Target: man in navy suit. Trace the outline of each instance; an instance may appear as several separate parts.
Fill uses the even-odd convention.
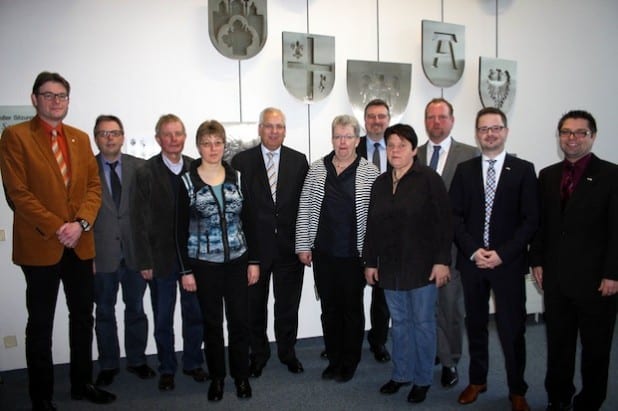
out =
[[[606,398],[611,346],[616,317],[618,282],[618,167],[614,164],[600,159],[590,152],[597,135],[596,120],[587,111],[575,110],[564,114],[558,124],[557,133],[564,160],[541,170],[539,177],[541,200],[541,225],[530,249],[530,263],[537,283],[543,288],[548,352],[545,385],[549,400],[548,411],[570,410],[573,397],[573,410],[599,410]],[[573,382],[578,332],[581,340],[581,369],[582,389],[576,396]]]
[[[255,378],[260,376],[270,356],[270,349],[267,334],[267,308],[271,275],[273,280],[274,306],[274,326],[279,360],[294,374],[302,373],[304,369],[295,352],[298,324],[298,313],[303,283],[304,267],[295,254],[294,246],[295,227],[301,190],[308,167],[308,162],[304,154],[282,145],[286,134],[285,114],[277,108],[266,108],[260,114],[258,131],[262,144],[237,154],[232,160],[233,167],[239,170],[247,188],[243,193],[245,209],[254,226],[259,227],[258,239],[259,249],[257,253],[260,263],[260,277],[258,282],[249,289],[250,365],[250,375]]]
[[[493,290],[496,306],[496,325],[504,356],[510,400],[514,411],[526,411],[530,409],[524,397],[528,387],[524,379],[525,360],[525,326],[526,312],[525,275],[528,271],[527,248],[538,226],[539,206],[537,182],[533,164],[505,153],[505,144],[508,132],[506,115],[500,110],[489,106],[479,111],[476,120],[476,136],[483,156],[460,163],[456,170],[450,189],[455,228],[455,241],[458,248],[457,265],[461,275],[466,313],[466,326],[470,354],[469,384],[458,398],[460,404],[472,403],[487,389],[489,296]]]
[[[367,134],[361,137],[356,149],[357,154],[367,159],[379,168],[381,173],[392,169],[387,161],[384,133],[390,122],[390,108],[384,100],[375,99],[367,103],[364,112],[365,129]],[[391,357],[385,346],[389,329],[390,315],[384,294],[384,290],[375,284],[372,289],[370,312],[371,328],[368,332],[367,337],[371,351],[378,362],[384,363],[390,361]]]
[[[99,168],[99,176],[102,183],[102,204],[94,226],[95,246],[96,252],[94,286],[96,309],[96,319],[95,326],[98,346],[100,371],[96,381],[97,386],[109,386],[119,371],[120,353],[115,312],[118,290],[121,284],[123,301],[125,306],[124,325],[124,343],[127,360],[127,370],[144,379],[155,377],[155,372],[147,365],[145,353],[148,335],[148,320],[143,307],[143,298],[147,283],[138,270],[131,229],[130,208],[130,194],[133,188],[135,171],[143,164],[144,160],[120,152],[124,139],[124,129],[120,119],[112,115],[99,115],[95,121],[94,132],[95,142],[100,151],[96,157]]]

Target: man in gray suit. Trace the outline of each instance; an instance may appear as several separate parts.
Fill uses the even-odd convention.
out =
[[[95,288],[96,320],[95,326],[98,346],[100,371],[95,384],[102,386],[110,385],[119,370],[119,360],[120,354],[115,313],[115,308],[119,286],[122,285],[122,293],[125,306],[124,323],[125,336],[124,340],[128,371],[143,379],[155,377],[155,373],[146,363],[145,351],[147,343],[148,321],[143,306],[143,298],[146,287],[146,282],[137,269],[131,229],[130,210],[130,193],[133,188],[135,170],[143,164],[144,160],[120,152],[124,139],[124,129],[120,119],[112,115],[101,115],[95,120],[94,133],[95,142],[100,151],[96,157],[99,168],[99,174],[102,185],[102,205],[99,211],[94,229],[96,255],[94,284]]]
[[[456,167],[461,162],[479,155],[479,150],[475,147],[455,141],[450,134],[454,124],[453,107],[448,101],[442,98],[434,98],[425,107],[425,126],[429,141],[419,147],[417,155],[420,162],[433,168],[442,178],[448,191],[451,184]],[[458,383],[458,375],[456,366],[462,352],[463,324],[464,315],[463,308],[463,293],[460,274],[455,267],[456,250],[453,246],[451,270],[451,281],[438,290],[437,323],[437,356],[442,366],[441,384],[445,387],[451,387]]]

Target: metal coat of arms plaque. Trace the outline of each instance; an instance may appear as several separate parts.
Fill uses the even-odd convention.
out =
[[[479,57],[479,91],[481,102],[484,107],[495,107],[500,109],[504,112],[508,112],[514,102],[516,91],[517,65],[517,61],[491,58]]]
[[[320,101],[329,95],[334,85],[335,77],[335,37],[329,36],[290,32],[282,32],[282,74],[285,87],[293,96],[308,103]]]
[[[391,123],[398,122],[407,107],[411,90],[411,83],[412,65],[405,63],[381,62],[353,60],[347,60],[347,87],[348,95],[355,116],[362,124],[364,116],[364,109],[367,103],[374,99],[382,99],[390,106]]]
[[[214,46],[220,53],[228,58],[240,60],[251,58],[259,53],[265,44],[267,37],[267,0],[208,0],[209,36]]]
[[[463,73],[465,65],[465,26],[454,24],[423,20],[422,23],[422,64],[424,72],[429,81],[436,86],[441,87],[449,87],[457,83],[461,77]]]

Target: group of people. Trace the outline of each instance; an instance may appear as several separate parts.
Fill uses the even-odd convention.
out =
[[[366,135],[361,137],[359,121],[348,115],[335,116],[331,128],[332,151],[309,165],[304,154],[283,145],[286,134],[285,114],[277,108],[265,108],[259,116],[259,145],[236,154],[229,164],[223,159],[227,136],[224,127],[214,119],[201,123],[194,139],[200,157],[194,160],[182,154],[187,134],[181,119],[172,113],[159,117],[154,136],[162,151],[146,161],[121,152],[125,132],[120,118],[103,114],[96,119],[93,133],[100,154],[93,156],[88,134],[63,123],[70,99],[70,84],[58,73],[43,72],[35,79],[31,98],[37,114],[32,120],[5,128],[0,141],[0,167],[7,200],[14,213],[13,260],[25,272],[27,313],[26,350],[30,396],[34,410],[53,410],[52,326],[59,285],[62,281],[69,311],[71,363],[71,398],[105,404],[115,401],[115,395],[99,387],[110,386],[121,368],[115,309],[119,286],[125,303],[124,338],[127,371],[144,380],[158,375],[146,362],[148,323],[142,302],[146,288],[150,288],[158,360],[159,390],[174,390],[178,364],[174,343],[174,311],[179,287],[183,334],[182,372],[199,383],[210,379],[208,401],[222,400],[226,371],[223,314],[227,321],[229,371],[240,399],[253,396],[248,378],[260,378],[271,355],[267,332],[270,280],[274,294],[274,327],[279,361],[294,375],[305,371],[295,352],[304,266],[312,266],[320,307],[327,366],[322,373],[323,380],[351,381],[360,362],[365,327],[363,289],[372,285],[370,349],[378,362],[393,362],[391,377],[379,390],[388,396],[411,384],[408,402],[424,402],[433,380],[433,364],[442,364],[441,384],[448,388],[458,383],[464,329],[469,343],[469,382],[458,398],[459,404],[471,404],[487,389],[489,296],[495,295],[496,323],[505,363],[509,396],[514,411],[528,411],[525,380],[526,276],[530,269],[544,293],[547,336],[547,410],[595,410],[601,407],[607,392],[608,367],[618,299],[618,256],[611,252],[618,244],[618,167],[591,153],[597,131],[595,119],[587,111],[569,111],[558,122],[557,138],[565,160],[541,170],[538,180],[532,163],[506,153],[505,146],[509,130],[505,113],[491,106],[477,112],[475,132],[478,148],[455,141],[451,134],[455,119],[452,105],[442,97],[431,100],[425,107],[426,143],[420,146],[414,128],[405,124],[391,125],[388,103],[378,99],[367,103],[364,114]],[[578,333],[582,342],[582,388],[576,396],[573,381]],[[101,368],[94,383],[91,348],[95,328]],[[385,348],[391,320],[392,351]]]

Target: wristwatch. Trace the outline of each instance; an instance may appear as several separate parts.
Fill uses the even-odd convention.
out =
[[[76,220],[80,225],[82,227],[83,231],[87,232],[90,231],[91,227],[90,223],[86,220],[81,218]]]

